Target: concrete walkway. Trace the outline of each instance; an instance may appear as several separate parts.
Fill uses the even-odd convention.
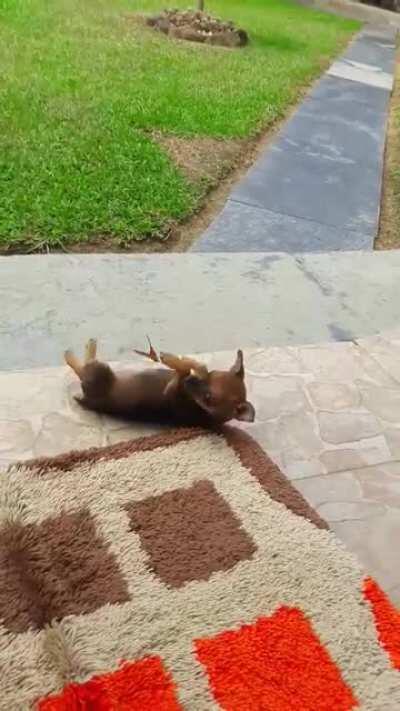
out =
[[[371,249],[378,230],[386,127],[395,61],[395,29],[387,27],[382,29],[367,29],[360,33],[344,54],[317,83],[272,144],[255,164],[241,183],[235,187],[222,212],[191,249],[196,252],[302,252]]]
[[[248,347],[349,340],[395,327],[399,322],[400,251],[387,252],[349,252],[295,256],[282,254],[187,255],[43,255],[0,258],[0,370],[12,370],[60,364],[61,354],[69,346],[80,349],[90,336],[99,337],[102,352],[110,359],[130,359],[133,347],[142,347],[147,332],[160,348],[182,352],[203,352]]]
[[[312,346],[249,350],[245,353],[247,389],[257,411],[257,422],[245,428],[255,437],[314,507],[391,596],[395,603],[400,603],[400,549],[398,543],[400,535],[400,329],[383,337],[363,339],[355,343],[323,344]],[[72,394],[80,389],[75,377],[66,368],[51,368],[14,373],[0,373],[0,469],[17,460],[116,442],[148,434],[155,430],[82,411],[73,400]],[[212,368],[227,367],[234,361],[234,353],[228,352],[200,356]],[[138,368],[143,366],[137,357]]]

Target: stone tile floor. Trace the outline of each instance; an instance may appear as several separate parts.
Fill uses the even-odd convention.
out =
[[[246,368],[249,397],[257,409],[257,422],[245,427],[259,442],[346,544],[359,558],[391,596],[396,604],[400,602],[400,327],[397,332],[355,341],[312,346],[258,349],[246,352]],[[103,445],[150,433],[149,427],[128,424],[81,410],[71,396],[80,389],[76,379],[65,367],[0,373],[0,464],[6,466],[13,461],[43,455],[52,455],[75,448]],[[231,351],[201,356],[210,367],[228,367],[235,357]]]

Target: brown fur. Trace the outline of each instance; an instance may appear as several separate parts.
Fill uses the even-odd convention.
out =
[[[80,378],[83,396],[76,399],[86,408],[99,412],[136,420],[164,422],[186,425],[200,425],[207,426],[222,423],[232,419],[254,421],[254,407],[247,402],[242,353],[238,351],[237,360],[230,370],[208,372],[204,366],[190,359],[180,359],[170,354],[161,355],[159,359],[152,346],[147,356],[153,360],[169,363],[174,370],[164,368],[134,372],[114,372],[110,366],[95,359],[96,350],[95,341],[90,341],[86,348],[85,364],[81,364],[74,354],[67,350],[65,356],[66,362]]]

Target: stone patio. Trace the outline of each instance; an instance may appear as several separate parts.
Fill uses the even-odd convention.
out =
[[[389,334],[353,341],[312,346],[259,349],[246,351],[247,378],[249,395],[257,410],[257,422],[245,427],[259,442],[310,502],[389,593],[396,603],[400,603],[400,552],[398,544],[400,537],[400,329]],[[128,424],[81,410],[71,396],[80,389],[73,375],[63,367],[0,373],[0,462],[3,467],[16,460],[43,455],[51,455],[72,449],[103,445],[151,433],[149,427]],[[227,351],[201,356],[212,367],[227,366],[233,361],[233,353]]]

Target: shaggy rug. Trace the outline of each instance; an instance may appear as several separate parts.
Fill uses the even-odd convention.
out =
[[[36,709],[43,711],[327,711],[398,711],[400,707],[400,616],[377,585],[327,529],[326,525],[256,444],[241,431],[228,428],[222,436],[198,430],[180,430],[110,447],[29,462],[12,467],[1,480],[0,565],[0,710],[5,711]]]

